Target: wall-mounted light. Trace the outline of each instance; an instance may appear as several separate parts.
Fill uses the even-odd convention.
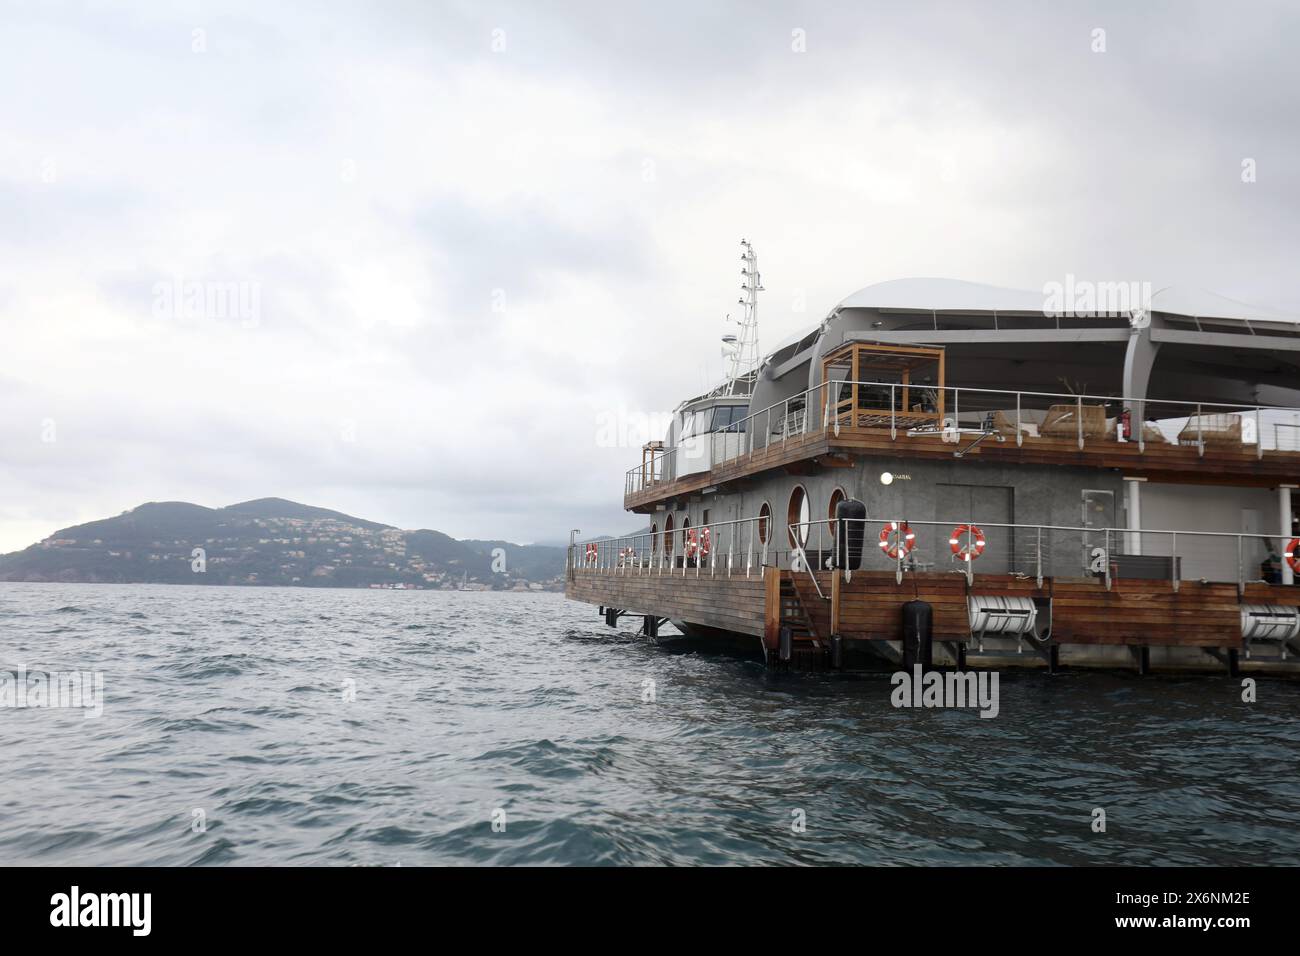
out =
[[[880,481],[882,484],[887,486],[893,483],[894,477],[891,472],[886,471],[880,474]]]

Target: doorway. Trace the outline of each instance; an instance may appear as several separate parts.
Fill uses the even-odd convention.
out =
[[[960,563],[952,561],[948,537],[954,527],[973,522],[981,526],[986,538],[986,547],[975,568],[978,572],[1006,574],[1013,570],[1015,550],[1015,535],[1012,529],[993,526],[1013,524],[1014,520],[1014,489],[1009,486],[950,484],[936,484],[936,520],[942,524],[933,530],[935,570],[945,570],[950,567],[961,567]],[[950,522],[953,527],[945,527]]]

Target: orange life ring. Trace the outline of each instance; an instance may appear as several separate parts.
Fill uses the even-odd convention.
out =
[[[707,527],[702,529],[686,529],[686,557],[691,558],[708,556],[710,549],[710,532]]]
[[[900,522],[891,521],[882,528],[879,537],[879,546],[890,559],[897,559],[901,555],[905,556],[913,549],[915,542],[915,536],[906,521]]]
[[[1300,538],[1293,538],[1286,547],[1284,554],[1284,559],[1294,572],[1300,573]]]
[[[953,554],[964,561],[970,561],[981,556],[986,544],[985,535],[979,527],[974,525],[963,524],[956,527],[950,536],[949,543]],[[963,535],[969,535],[969,543],[963,545],[961,540]]]
[[[586,545],[586,560],[588,564],[596,565],[598,558],[598,545],[594,542],[593,542]]]

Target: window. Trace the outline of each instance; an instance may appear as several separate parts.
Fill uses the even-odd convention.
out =
[[[715,409],[713,428],[716,432],[724,430],[735,432],[744,430],[737,424],[743,422],[747,415],[747,408],[743,406],[720,406]]]
[[[684,422],[681,436],[683,439],[708,433],[713,411],[712,408],[697,410],[688,414],[684,418]]]
[[[666,554],[671,555],[674,550],[674,521],[673,517],[670,513],[665,519],[664,532],[664,550]]]
[[[710,509],[703,509],[702,514],[702,523],[704,526],[708,526],[710,522]]]
[[[734,433],[745,433],[749,411],[747,406],[730,406],[730,419],[731,427],[729,430]]]
[[[652,523],[650,530],[651,544],[651,554],[655,553],[658,549],[658,528],[657,523]]]
[[[806,544],[810,519],[809,501],[805,489],[801,486],[796,486],[790,497],[787,515],[787,522],[790,526],[789,537],[791,547],[802,547]]]
[[[831,529],[831,536],[833,540],[837,530],[837,524],[835,521],[837,508],[838,504],[846,499],[846,495],[842,488],[837,487],[831,494],[828,507],[828,517]]]
[[[768,503],[764,502],[759,511],[758,532],[760,543],[767,544],[769,534],[768,527],[771,515],[771,509]]]

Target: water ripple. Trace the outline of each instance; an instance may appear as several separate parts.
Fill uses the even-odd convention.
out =
[[[1293,785],[1300,776],[1300,684],[1261,680],[1257,704],[1241,703],[1239,682],[1223,678],[1159,678],[1083,673],[1002,675],[1000,717],[985,721],[972,712],[894,710],[887,676],[773,676],[751,661],[665,649],[635,636],[633,623],[608,630],[592,610],[554,595],[0,583],[0,668],[99,670],[104,673],[104,716],[88,721],[75,711],[0,710],[0,746],[23,757],[23,769],[0,776],[0,859],[10,863],[112,865],[727,864],[1300,864]],[[1090,829],[1096,808],[1107,811],[1106,833]]]

